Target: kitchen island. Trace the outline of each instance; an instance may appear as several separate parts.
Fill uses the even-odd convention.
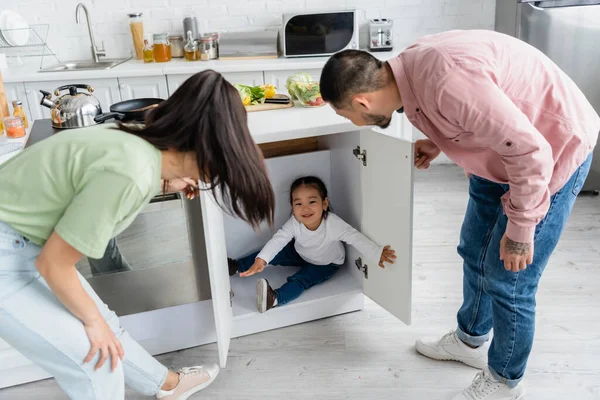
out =
[[[202,192],[199,198],[189,201],[188,230],[195,233],[189,241],[194,251],[196,273],[209,283],[210,298],[121,316],[122,326],[153,355],[215,342],[218,346],[220,365],[225,368],[231,339],[237,337],[363,309],[365,294],[405,323],[410,323],[412,275],[412,192],[413,150],[411,141],[402,139],[394,130],[389,135],[369,128],[360,129],[335,114],[329,106],[308,109],[297,105],[290,109],[249,113],[248,117],[251,134],[263,150],[276,196],[275,229],[279,228],[290,216],[289,185],[298,175],[319,175],[328,187],[334,212],[380,245],[392,245],[398,256],[396,263],[384,269],[379,268],[376,260],[368,260],[348,245],[345,266],[329,281],[311,289],[285,307],[275,308],[264,314],[258,314],[255,304],[255,283],[257,278],[228,277],[227,257],[239,257],[263,245],[274,232],[266,226],[255,232],[244,222],[222,212],[208,192]],[[45,378],[49,376],[0,340],[0,388]],[[271,267],[261,275],[277,286],[295,271],[291,267]],[[161,296],[156,288],[145,288],[150,295]],[[28,145],[38,140],[34,130]],[[181,286],[185,285],[189,279],[182,275]],[[118,279],[131,272],[113,274]]]

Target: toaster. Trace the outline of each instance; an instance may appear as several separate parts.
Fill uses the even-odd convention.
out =
[[[391,51],[393,48],[393,33],[392,29],[393,25],[393,21],[390,19],[371,19],[369,22],[369,49],[372,51]]]

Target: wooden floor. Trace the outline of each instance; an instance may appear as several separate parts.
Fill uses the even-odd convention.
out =
[[[461,302],[461,261],[455,252],[458,234],[467,199],[467,182],[461,169],[448,166],[434,166],[429,172],[419,174],[415,183],[413,321],[410,327],[403,325],[369,300],[364,311],[232,340],[228,366],[214,384],[193,398],[211,400],[259,400],[274,399],[297,400],[423,400],[448,399],[470,383],[477,371],[458,364],[431,361],[416,354],[413,346],[415,339],[423,335],[441,335],[455,327],[455,313]],[[528,400],[588,400],[600,398],[600,197],[580,197],[560,244],[543,277],[538,296],[537,336],[527,374]],[[47,400],[67,399],[52,380],[0,390],[0,400],[42,399]],[[162,362],[173,368],[214,361],[218,358],[215,344],[159,356]],[[145,399],[132,391],[127,391],[127,399]]]

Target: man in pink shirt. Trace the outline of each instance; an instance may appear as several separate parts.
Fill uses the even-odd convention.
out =
[[[435,359],[459,361],[481,370],[472,384],[453,400],[519,400],[524,398],[524,387],[521,383],[533,342],[535,322],[535,296],[540,278],[587,176],[600,129],[600,117],[572,80],[541,52],[520,40],[492,31],[451,31],[422,38],[393,59],[383,63],[364,51],[348,50],[336,54],[326,63],[321,76],[321,94],[339,114],[357,125],[389,126],[394,111],[404,112],[411,123],[429,138],[415,142],[415,167],[425,169],[442,151],[470,175],[470,198],[460,236],[458,251],[463,259],[463,304],[457,314],[458,328],[440,339],[423,339],[416,342],[418,352]],[[495,334],[490,344],[489,338],[492,328]]]

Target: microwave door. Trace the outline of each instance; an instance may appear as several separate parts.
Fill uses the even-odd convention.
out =
[[[285,56],[314,56],[329,55],[342,50],[348,46],[353,39],[354,33],[354,12],[341,12],[339,13],[317,14],[298,15],[293,17],[286,23],[284,35],[285,39]]]

